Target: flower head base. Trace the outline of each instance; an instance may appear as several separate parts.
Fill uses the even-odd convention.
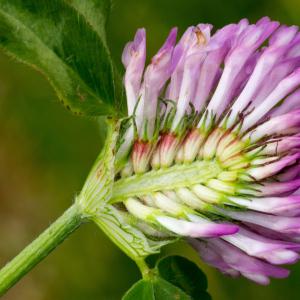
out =
[[[242,275],[261,284],[267,284],[270,277],[282,278],[288,276],[288,271],[277,265],[293,263],[299,259],[300,217],[300,195],[296,192],[300,186],[300,74],[300,34],[295,26],[288,27],[272,21],[266,17],[251,25],[245,19],[236,24],[231,24],[211,34],[212,26],[205,24],[189,27],[176,45],[176,29],[172,30],[165,43],[144,70],[146,46],[145,29],[138,30],[133,42],[128,43],[123,54],[123,60],[126,70],[124,81],[128,103],[129,125],[122,138],[124,142],[119,151],[127,154],[126,163],[117,174],[113,199],[121,199],[124,205],[121,210],[131,216],[132,223],[152,239],[179,236],[186,237],[207,263],[232,276]],[[119,186],[128,186],[128,193],[118,194]]]

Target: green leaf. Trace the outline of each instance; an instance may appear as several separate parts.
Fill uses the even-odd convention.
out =
[[[181,290],[175,286],[169,283],[163,279],[158,277],[154,277],[153,279],[149,280],[144,279],[139,281],[131,287],[131,288],[124,296],[121,300],[191,300],[191,298]]]
[[[163,279],[159,278],[154,284],[155,297],[157,297],[153,299],[164,300],[191,300],[191,297],[187,295],[187,294],[177,287],[168,282]]]
[[[105,33],[105,26],[110,8],[110,0],[104,0],[0,0],[0,48],[13,57],[22,62],[29,65],[44,74],[54,88],[59,98],[67,108],[78,114],[93,115],[114,115],[117,106],[114,85],[114,70],[107,45]]]
[[[144,280],[140,280],[132,286],[126,293],[122,299],[123,300],[135,300],[139,299],[140,300],[148,300],[155,299],[154,296],[154,292],[152,283],[149,281]]]
[[[169,282],[183,290],[195,300],[207,300],[211,299],[210,295],[206,292],[207,288],[207,280],[205,275],[197,265],[191,261],[183,257],[179,256],[168,256],[158,261],[157,266],[160,276]]]

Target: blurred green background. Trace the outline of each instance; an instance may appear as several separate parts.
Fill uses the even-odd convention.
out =
[[[69,206],[75,194],[79,191],[90,168],[101,147],[104,129],[91,119],[79,118],[72,115],[59,105],[55,95],[44,78],[30,69],[11,60],[4,55],[0,55],[0,243],[0,265],[4,264],[45,228]],[[8,300],[68,300],[117,300],[140,276],[134,264],[122,253],[92,223],[83,226],[2,298]],[[172,26],[178,26],[181,33],[187,26],[201,22],[207,22],[219,27],[246,17],[254,21],[262,16],[267,15],[283,23],[300,25],[300,0],[228,0],[224,1],[212,0],[115,0],[108,30],[108,36],[114,58],[120,65],[120,57],[124,44],[133,37],[135,31],[139,26],[147,29],[149,55],[153,54],[160,46]],[[223,276],[213,269],[202,264],[192,249],[177,243],[164,252],[184,253],[197,261],[206,272],[209,282],[209,290],[215,300],[250,299],[295,300],[300,298],[300,265],[293,267],[291,276],[286,280],[273,280],[269,286],[262,287],[242,279],[234,280]]]

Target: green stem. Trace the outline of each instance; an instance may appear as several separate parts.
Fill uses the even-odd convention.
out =
[[[151,279],[153,275],[153,269],[152,271],[146,263],[144,259],[139,259],[135,260],[135,261],[138,267],[139,268],[143,278],[146,279]]]
[[[77,228],[78,228],[82,221],[82,217],[78,205],[74,204],[60,217],[29,245],[5,266],[0,271],[0,296],[1,296],[28,272],[44,258],[62,242]]]

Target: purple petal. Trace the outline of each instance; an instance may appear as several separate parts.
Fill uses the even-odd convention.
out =
[[[172,129],[175,130],[180,121],[186,112],[189,108],[189,103],[193,102],[193,98],[194,100],[198,81],[194,79],[199,78],[200,71],[200,67],[205,58],[207,54],[207,49],[206,45],[209,44],[211,26],[206,24],[200,24],[190,32],[189,39],[189,47],[186,47],[185,56],[181,59],[179,71],[183,73],[182,74],[179,91],[177,108],[175,117],[173,122]],[[175,69],[175,79],[177,74]]]
[[[300,217],[286,217],[267,214],[250,211],[245,212],[243,211],[231,211],[223,209],[219,211],[226,216],[228,216],[236,220],[248,223],[252,223],[269,229],[283,233],[296,235],[300,235]]]
[[[297,90],[287,97],[281,105],[277,108],[272,111],[271,116],[273,117],[281,115],[289,112],[293,110],[298,109],[300,108],[299,97],[300,99],[300,89],[297,89]]]
[[[280,60],[268,74],[265,78],[263,83],[257,91],[256,95],[254,97],[251,101],[252,101],[251,105],[249,107],[249,111],[253,110],[256,107],[266,99],[270,94],[276,88],[280,82],[290,74],[297,68],[300,67],[300,61],[299,56],[297,57],[288,59]]]
[[[199,253],[202,258],[209,264],[219,269],[226,274],[232,275],[236,276],[240,274],[260,284],[269,284],[269,276],[277,278],[284,278],[289,275],[289,271],[270,264],[250,256],[240,250],[239,249],[220,239],[212,239],[207,242],[189,239],[189,240],[192,245]]]
[[[194,79],[199,77],[200,67],[205,58],[205,53],[195,53],[188,56],[185,60],[185,64],[178,100],[176,114],[173,123],[172,127],[174,131],[175,130],[180,121],[188,109],[190,108],[189,103],[191,103],[195,96],[196,85],[197,81]]]
[[[283,46],[289,44],[293,41],[295,37],[298,32],[298,26],[291,26],[281,25],[274,33],[270,38],[269,42],[270,46],[274,46],[274,45],[278,47]]]
[[[144,76],[144,80],[142,88],[141,98],[136,112],[137,117],[147,123],[147,131],[149,137],[151,138],[154,132],[154,128],[157,112],[157,103],[159,95],[163,87],[166,82],[170,77],[173,67],[173,62],[172,58],[175,42],[176,42],[177,28],[173,28],[170,33],[166,41],[156,55],[152,58],[151,63],[146,69]],[[142,132],[145,128],[139,128]],[[137,122],[138,127],[142,125]]]
[[[261,180],[276,174],[280,171],[286,167],[295,163],[300,156],[300,152],[295,154],[286,156],[275,162],[259,167],[251,168],[246,171],[246,173],[256,180]]]
[[[171,81],[168,90],[169,91],[166,96],[168,100],[169,99],[174,100],[178,100],[181,84],[182,81],[184,68],[185,58],[187,54],[188,49],[190,45],[191,38],[194,34],[194,31],[195,27],[191,25],[185,32],[176,46],[174,50],[174,54],[176,54],[177,60],[177,64],[171,77]]]
[[[282,56],[286,53],[289,48],[288,44],[293,38],[295,34],[294,28],[292,28],[290,35],[289,32],[283,36],[282,31],[286,32],[282,29],[276,32],[271,38],[270,42],[270,46],[264,50],[257,63],[245,87],[233,105],[231,110],[231,114],[228,121],[229,128],[235,120],[239,112],[243,111],[250,101],[253,101],[254,96],[260,87],[265,84],[265,80],[269,73],[274,67],[278,62]]]
[[[202,108],[210,93],[214,88],[216,83],[216,79],[219,79],[220,75],[220,67],[224,59],[230,48],[233,39],[235,35],[239,28],[237,24],[231,24],[219,30],[212,37],[210,41],[211,46],[208,46],[209,50],[204,62],[201,67],[197,89],[195,93],[194,100],[194,104],[197,111],[201,111]]]
[[[223,111],[230,101],[230,95],[232,95],[232,88],[239,73],[244,68],[246,63],[251,56],[256,50],[271,34],[279,25],[277,22],[271,22],[266,20],[264,22],[260,22],[256,25],[249,25],[240,35],[237,39],[234,47],[230,51],[225,60],[225,65],[224,70],[218,85],[214,94],[209,104],[207,109],[214,112],[219,116]]]
[[[135,52],[141,52],[141,54],[143,54],[145,50],[146,31],[145,30],[144,28],[140,28],[142,29],[138,29],[136,33],[133,41],[129,42],[126,44],[122,54],[122,61],[125,67],[129,67],[128,66],[134,58],[134,54],[135,55],[139,54]]]
[[[146,55],[146,34],[145,29],[139,29],[136,34],[133,42],[130,42],[126,45],[122,55],[122,61],[126,69],[124,80],[125,87],[127,99],[128,113],[130,115],[132,114],[135,106],[138,99],[141,81],[145,63]]]
[[[254,142],[260,139],[265,136],[270,136],[276,134],[281,135],[289,132],[290,129],[296,127],[300,125],[300,111],[299,109],[292,112],[282,115],[273,118],[259,126],[254,129],[247,134],[245,136],[243,139],[246,140],[250,138],[252,142]]]
[[[234,277],[236,277],[240,275],[239,271],[232,267],[224,261],[221,254],[217,253],[216,249],[212,245],[211,243],[198,240],[194,239],[189,239],[190,244],[196,249],[203,260],[208,264],[219,269],[221,272],[227,275]]]
[[[193,237],[203,237],[203,238],[223,236],[224,235],[228,235],[236,233],[239,229],[239,227],[234,225],[226,224],[219,224],[208,221],[204,223],[195,222],[191,222],[183,220],[179,220],[171,217],[166,217],[160,216],[156,218],[160,224],[169,230],[179,235]]]
[[[299,245],[291,243],[269,239],[256,234],[245,229],[240,227],[239,232],[233,235],[227,236],[223,236],[222,238],[233,245],[247,253],[248,255],[257,257],[258,258],[264,259],[270,263],[275,264],[286,264],[293,263],[299,259],[299,255],[290,249],[299,249]]]
[[[300,83],[300,68],[298,68],[290,75],[281,81],[268,97],[245,118],[242,127],[242,131],[246,130],[260,120],[264,116],[281,100],[296,88]]]
[[[260,192],[257,194],[260,196],[275,196],[285,194],[289,194],[295,191],[299,188],[300,188],[300,179],[290,180],[292,181],[282,182],[267,182],[262,185],[264,186],[259,187]],[[300,166],[296,166],[298,167],[297,173],[299,173],[300,171]]]
[[[292,166],[285,169],[284,171],[277,174],[275,179],[279,180],[280,181],[285,182],[298,178],[300,174],[300,164],[297,162],[296,164]]]
[[[146,69],[144,77],[146,82],[147,88],[151,88],[159,92],[171,74],[172,70],[171,65],[173,51],[176,40],[177,32],[177,28],[173,28],[170,33],[164,44],[155,56],[152,58],[151,63]]]
[[[273,143],[271,139],[261,153],[263,155],[268,155],[268,156],[272,155],[276,155],[285,152],[289,150],[294,149],[300,146],[300,136],[295,135],[297,136],[288,136],[278,139],[273,141]]]
[[[250,198],[246,199],[237,197],[228,197],[231,201],[237,204],[245,207],[252,210],[266,213],[270,213],[275,215],[279,215],[291,217],[298,216],[300,213],[300,195],[290,195],[292,196],[280,197],[274,197],[254,198]]]
[[[195,92],[194,97],[193,103],[197,111],[201,111],[212,90],[213,90],[218,81],[221,74],[220,69],[221,63],[223,62],[224,58],[228,51],[228,47],[225,46],[215,51],[210,52],[206,57],[201,67],[198,84]]]
[[[298,57],[300,54],[300,36],[299,32],[298,32],[292,42],[290,46],[290,48],[286,56],[288,58]]]

